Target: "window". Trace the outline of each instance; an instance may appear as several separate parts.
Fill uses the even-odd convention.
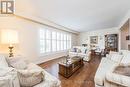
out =
[[[51,52],[51,31],[47,30],[46,31],[46,35],[44,36],[46,36],[45,40],[46,44],[45,43],[46,48],[46,52]]]
[[[40,29],[39,34],[40,32],[40,53],[47,53],[61,51],[66,50],[71,48],[71,35],[63,32],[48,30],[50,29]]]
[[[57,51],[60,51],[61,49],[61,35],[58,31],[57,33]]]
[[[64,46],[64,50],[67,49],[67,43],[66,34],[64,34],[64,40],[63,38]]]
[[[63,34],[61,32],[61,47],[60,45],[61,49],[59,50],[63,50],[64,43],[63,42]]]
[[[52,50],[53,52],[57,51],[57,41],[56,36],[56,32],[52,32]]]
[[[40,51],[41,53],[45,53],[45,30],[42,30],[41,28],[40,33]]]

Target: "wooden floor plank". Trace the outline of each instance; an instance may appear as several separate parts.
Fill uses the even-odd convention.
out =
[[[99,64],[101,59],[101,57],[97,56],[92,56],[91,60],[88,64],[88,62],[84,62],[84,66],[77,71],[69,78],[68,79],[64,77],[59,74],[58,73],[59,69],[58,68],[58,62],[62,60],[62,58],[56,59],[46,62],[42,64],[39,65],[46,70],[48,72],[62,81],[61,82],[62,87],[95,87],[94,84],[95,84],[94,81],[94,77]]]

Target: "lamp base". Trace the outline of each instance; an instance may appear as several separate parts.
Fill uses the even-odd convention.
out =
[[[14,56],[13,53],[13,48],[15,47],[12,46],[7,47],[9,48],[9,57],[13,57]]]

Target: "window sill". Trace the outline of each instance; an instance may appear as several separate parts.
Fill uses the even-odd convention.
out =
[[[68,52],[68,50],[66,50],[62,51],[52,52],[40,53],[40,56],[39,57],[49,56],[50,55],[57,54],[65,52]]]

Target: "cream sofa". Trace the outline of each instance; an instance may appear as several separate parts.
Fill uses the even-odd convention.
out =
[[[73,46],[71,50],[69,50],[69,56],[71,57],[78,56],[83,57],[83,60],[86,61],[90,61],[91,57],[91,52],[87,47],[79,46]],[[75,49],[76,49],[76,51],[72,50]]]
[[[130,51],[128,51],[122,50],[124,51],[116,52],[110,52],[109,56],[108,54],[107,57],[102,58],[101,62],[99,66],[95,75],[94,82],[95,80],[95,87],[130,87],[130,77],[123,75],[118,74],[113,72],[117,66],[121,65],[125,66],[126,65],[130,65],[130,57],[129,59],[130,55]]]
[[[17,69],[10,67],[9,66],[5,57],[6,56],[0,55],[0,87],[20,87],[19,79],[17,75]],[[44,74],[44,79],[41,83],[34,86],[35,87],[62,87],[60,85],[60,81],[58,79],[51,75],[43,69],[35,64],[31,63],[29,63],[28,66],[28,68],[37,68],[38,70],[38,68],[43,70]]]

